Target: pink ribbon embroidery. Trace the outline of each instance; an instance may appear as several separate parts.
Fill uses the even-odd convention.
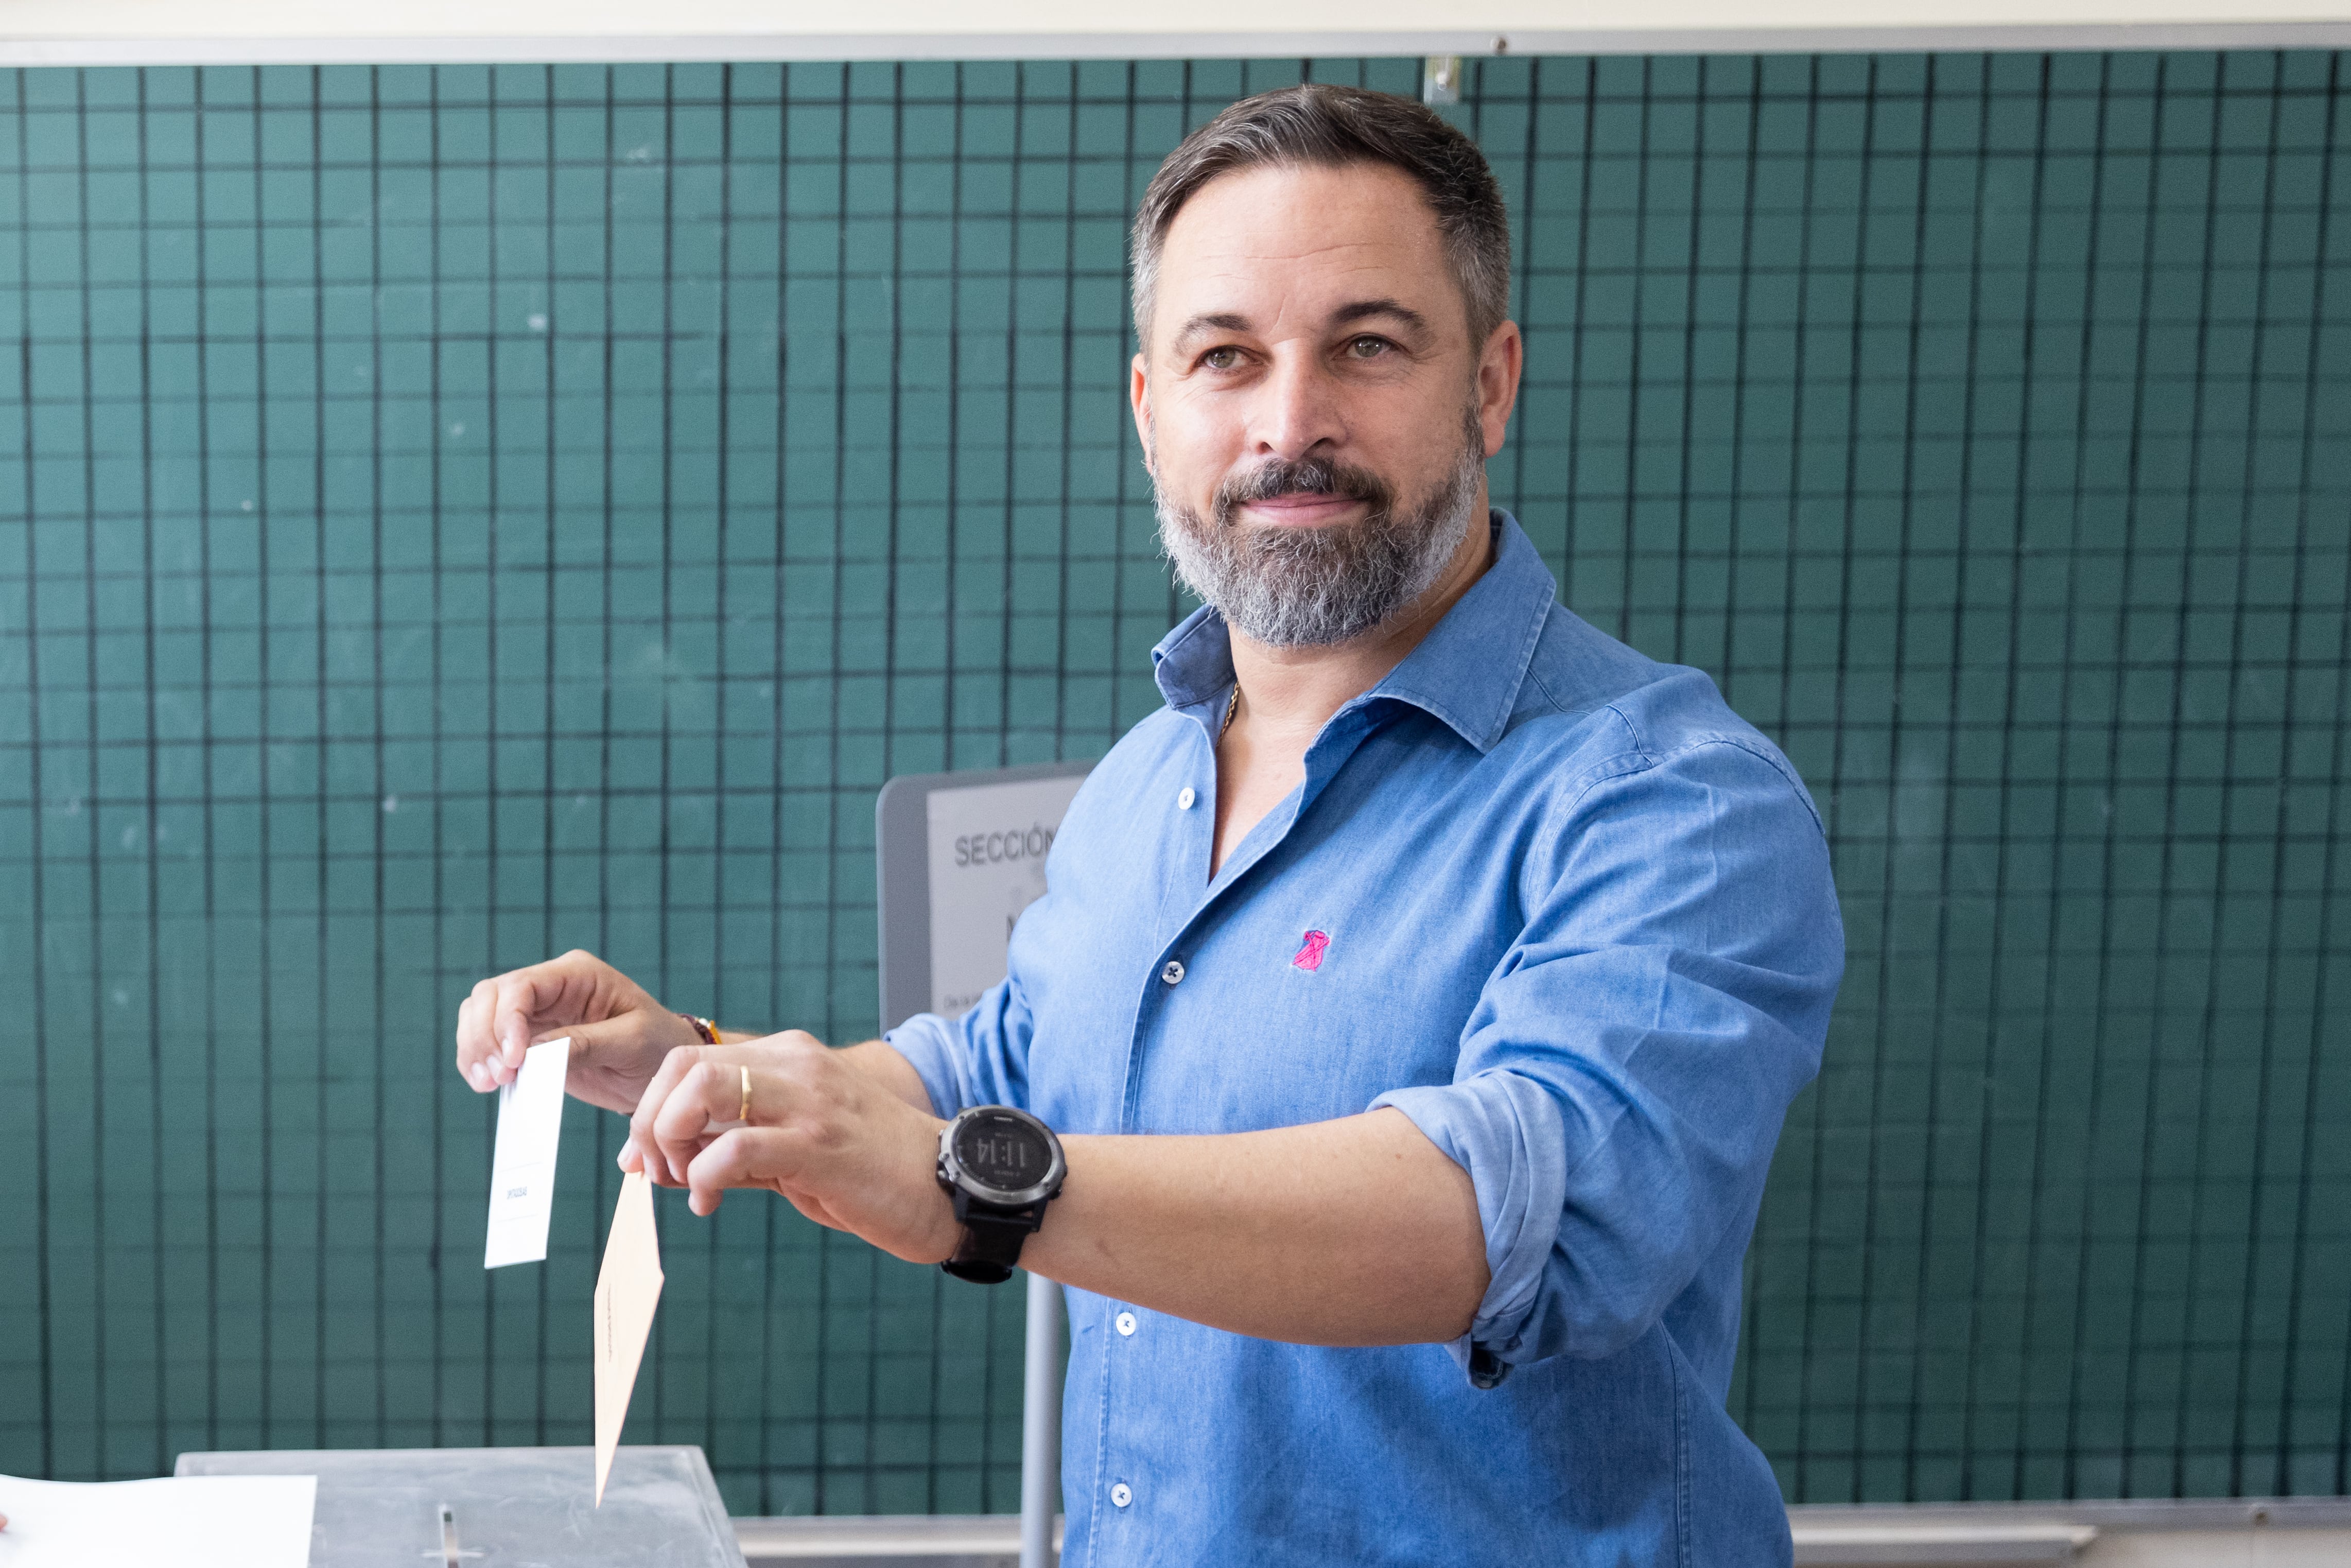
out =
[[[1292,960],[1293,967],[1311,972],[1318,970],[1329,945],[1329,936],[1320,930],[1309,930],[1304,935],[1303,946]]]

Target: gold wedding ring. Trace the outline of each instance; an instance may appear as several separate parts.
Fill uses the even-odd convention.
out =
[[[740,1104],[737,1120],[748,1124],[751,1096],[751,1077],[747,1065],[738,1065],[740,1073]]]

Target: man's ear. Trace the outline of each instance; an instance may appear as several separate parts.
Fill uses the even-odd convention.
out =
[[[1141,446],[1146,472],[1155,479],[1155,474],[1146,357],[1139,350],[1131,361],[1130,394],[1131,409]]]
[[[1498,325],[1482,348],[1477,372],[1477,400],[1486,455],[1489,459],[1501,450],[1508,423],[1518,394],[1523,365],[1524,341],[1517,324],[1507,319]]]

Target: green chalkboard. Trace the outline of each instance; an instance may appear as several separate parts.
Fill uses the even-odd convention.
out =
[[[78,1478],[158,1473],[181,1448],[577,1442],[589,1431],[585,1315],[617,1127],[574,1106],[551,1260],[486,1279],[478,1263],[491,1112],[448,1069],[455,1003],[475,977],[577,944],[604,952],[681,1009],[850,1039],[873,1025],[872,805],[888,774],[1094,757],[1155,704],[1144,651],[1177,615],[1124,413],[1123,218],[1162,154],[1234,97],[1308,76],[1414,91],[1415,61],[47,70],[0,73],[0,1471]],[[2340,55],[2083,55],[1497,59],[1474,68],[1457,117],[1486,146],[1512,203],[1530,384],[1495,476],[1584,615],[1654,653],[1700,664],[1804,769],[1830,821],[1853,957],[1823,1078],[1792,1116],[1757,1239],[1734,1403],[1797,1500],[2345,1491],[2351,1448],[2351,911],[2346,835],[2351,497],[2351,116]],[[1019,1309],[745,1199],[707,1223],[664,1204],[669,1287],[632,1435],[702,1445],[738,1512],[1003,1511],[1017,1501]]]

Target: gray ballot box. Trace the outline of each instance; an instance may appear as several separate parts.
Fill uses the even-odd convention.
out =
[[[615,1458],[601,1510],[593,1506],[594,1450],[585,1447],[183,1453],[174,1470],[180,1476],[315,1474],[319,1478],[309,1568],[747,1568],[736,1535],[702,1450],[692,1445],[622,1447]]]

